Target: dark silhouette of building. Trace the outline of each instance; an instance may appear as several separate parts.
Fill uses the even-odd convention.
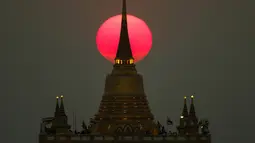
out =
[[[200,120],[199,122],[195,112],[194,97],[192,94],[191,101],[189,112],[186,102],[186,96],[184,99],[184,105],[182,113],[180,117],[180,123],[177,127],[177,132],[167,131],[163,125],[159,122],[155,122],[154,117],[149,107],[146,95],[144,91],[142,75],[138,74],[135,65],[134,60],[130,46],[127,24],[126,4],[126,0],[123,0],[122,15],[121,30],[119,44],[112,72],[106,77],[104,93],[100,104],[99,109],[94,118],[91,118],[90,124],[87,126],[84,121],[82,124],[82,130],[78,132],[75,130],[70,130],[71,125],[68,125],[68,119],[65,112],[62,94],[60,97],[61,102],[59,107],[59,96],[57,99],[54,117],[46,118],[42,119],[41,128],[39,138],[39,143],[56,143],[60,142],[64,143],[103,142],[132,142],[136,141],[143,142],[168,142],[177,143],[181,142],[186,143],[211,143],[210,134],[208,129],[209,123],[207,120]],[[173,122],[167,117],[167,125],[173,125]]]

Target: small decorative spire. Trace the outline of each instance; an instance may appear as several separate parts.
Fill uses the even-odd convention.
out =
[[[62,93],[60,97],[61,101],[59,110],[59,114],[62,115],[66,116],[65,111],[63,98],[64,98],[63,94]]]
[[[59,98],[60,97],[56,96],[56,103],[55,112],[55,116],[56,118],[59,114]]]
[[[195,110],[194,100],[194,96],[195,92],[192,96],[191,94],[191,103],[189,113],[189,124],[190,128],[189,133],[192,134],[197,134],[198,132],[198,121]]]
[[[189,113],[190,116],[195,116],[193,117],[197,116],[195,114],[195,110],[194,99],[194,95],[195,94],[191,95],[191,103]]]
[[[188,112],[187,103],[186,99],[188,98],[185,96],[184,97],[184,105],[181,118],[185,118],[188,117]]]

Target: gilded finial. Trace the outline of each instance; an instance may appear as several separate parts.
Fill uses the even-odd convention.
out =
[[[194,98],[194,95],[191,95],[191,98]]]
[[[56,100],[57,99],[60,97],[56,96]]]
[[[63,98],[65,96],[61,95],[60,97]]]
[[[126,21],[126,16],[127,12],[126,7],[126,0],[123,0],[122,3],[122,20]]]

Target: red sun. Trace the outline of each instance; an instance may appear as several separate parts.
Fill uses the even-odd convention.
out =
[[[100,27],[97,33],[96,40],[97,46],[100,53],[100,54],[108,60],[112,62],[114,62],[118,46],[120,34],[121,24],[121,15],[117,15],[110,18],[103,23]],[[137,62],[143,59],[149,52],[151,48],[152,44],[152,34],[149,28],[146,23],[142,20],[136,17],[131,15],[127,15],[128,29],[129,36],[131,47],[132,52],[135,62]]]

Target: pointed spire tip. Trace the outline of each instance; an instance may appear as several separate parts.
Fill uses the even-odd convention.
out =
[[[122,20],[126,20],[127,12],[126,0],[123,0],[122,5]]]
[[[134,61],[131,48],[130,45],[129,37],[128,33],[127,18],[127,11],[126,0],[123,0],[122,7],[122,15],[121,26],[120,37],[117,51],[115,59],[115,64],[119,65],[134,64]]]

